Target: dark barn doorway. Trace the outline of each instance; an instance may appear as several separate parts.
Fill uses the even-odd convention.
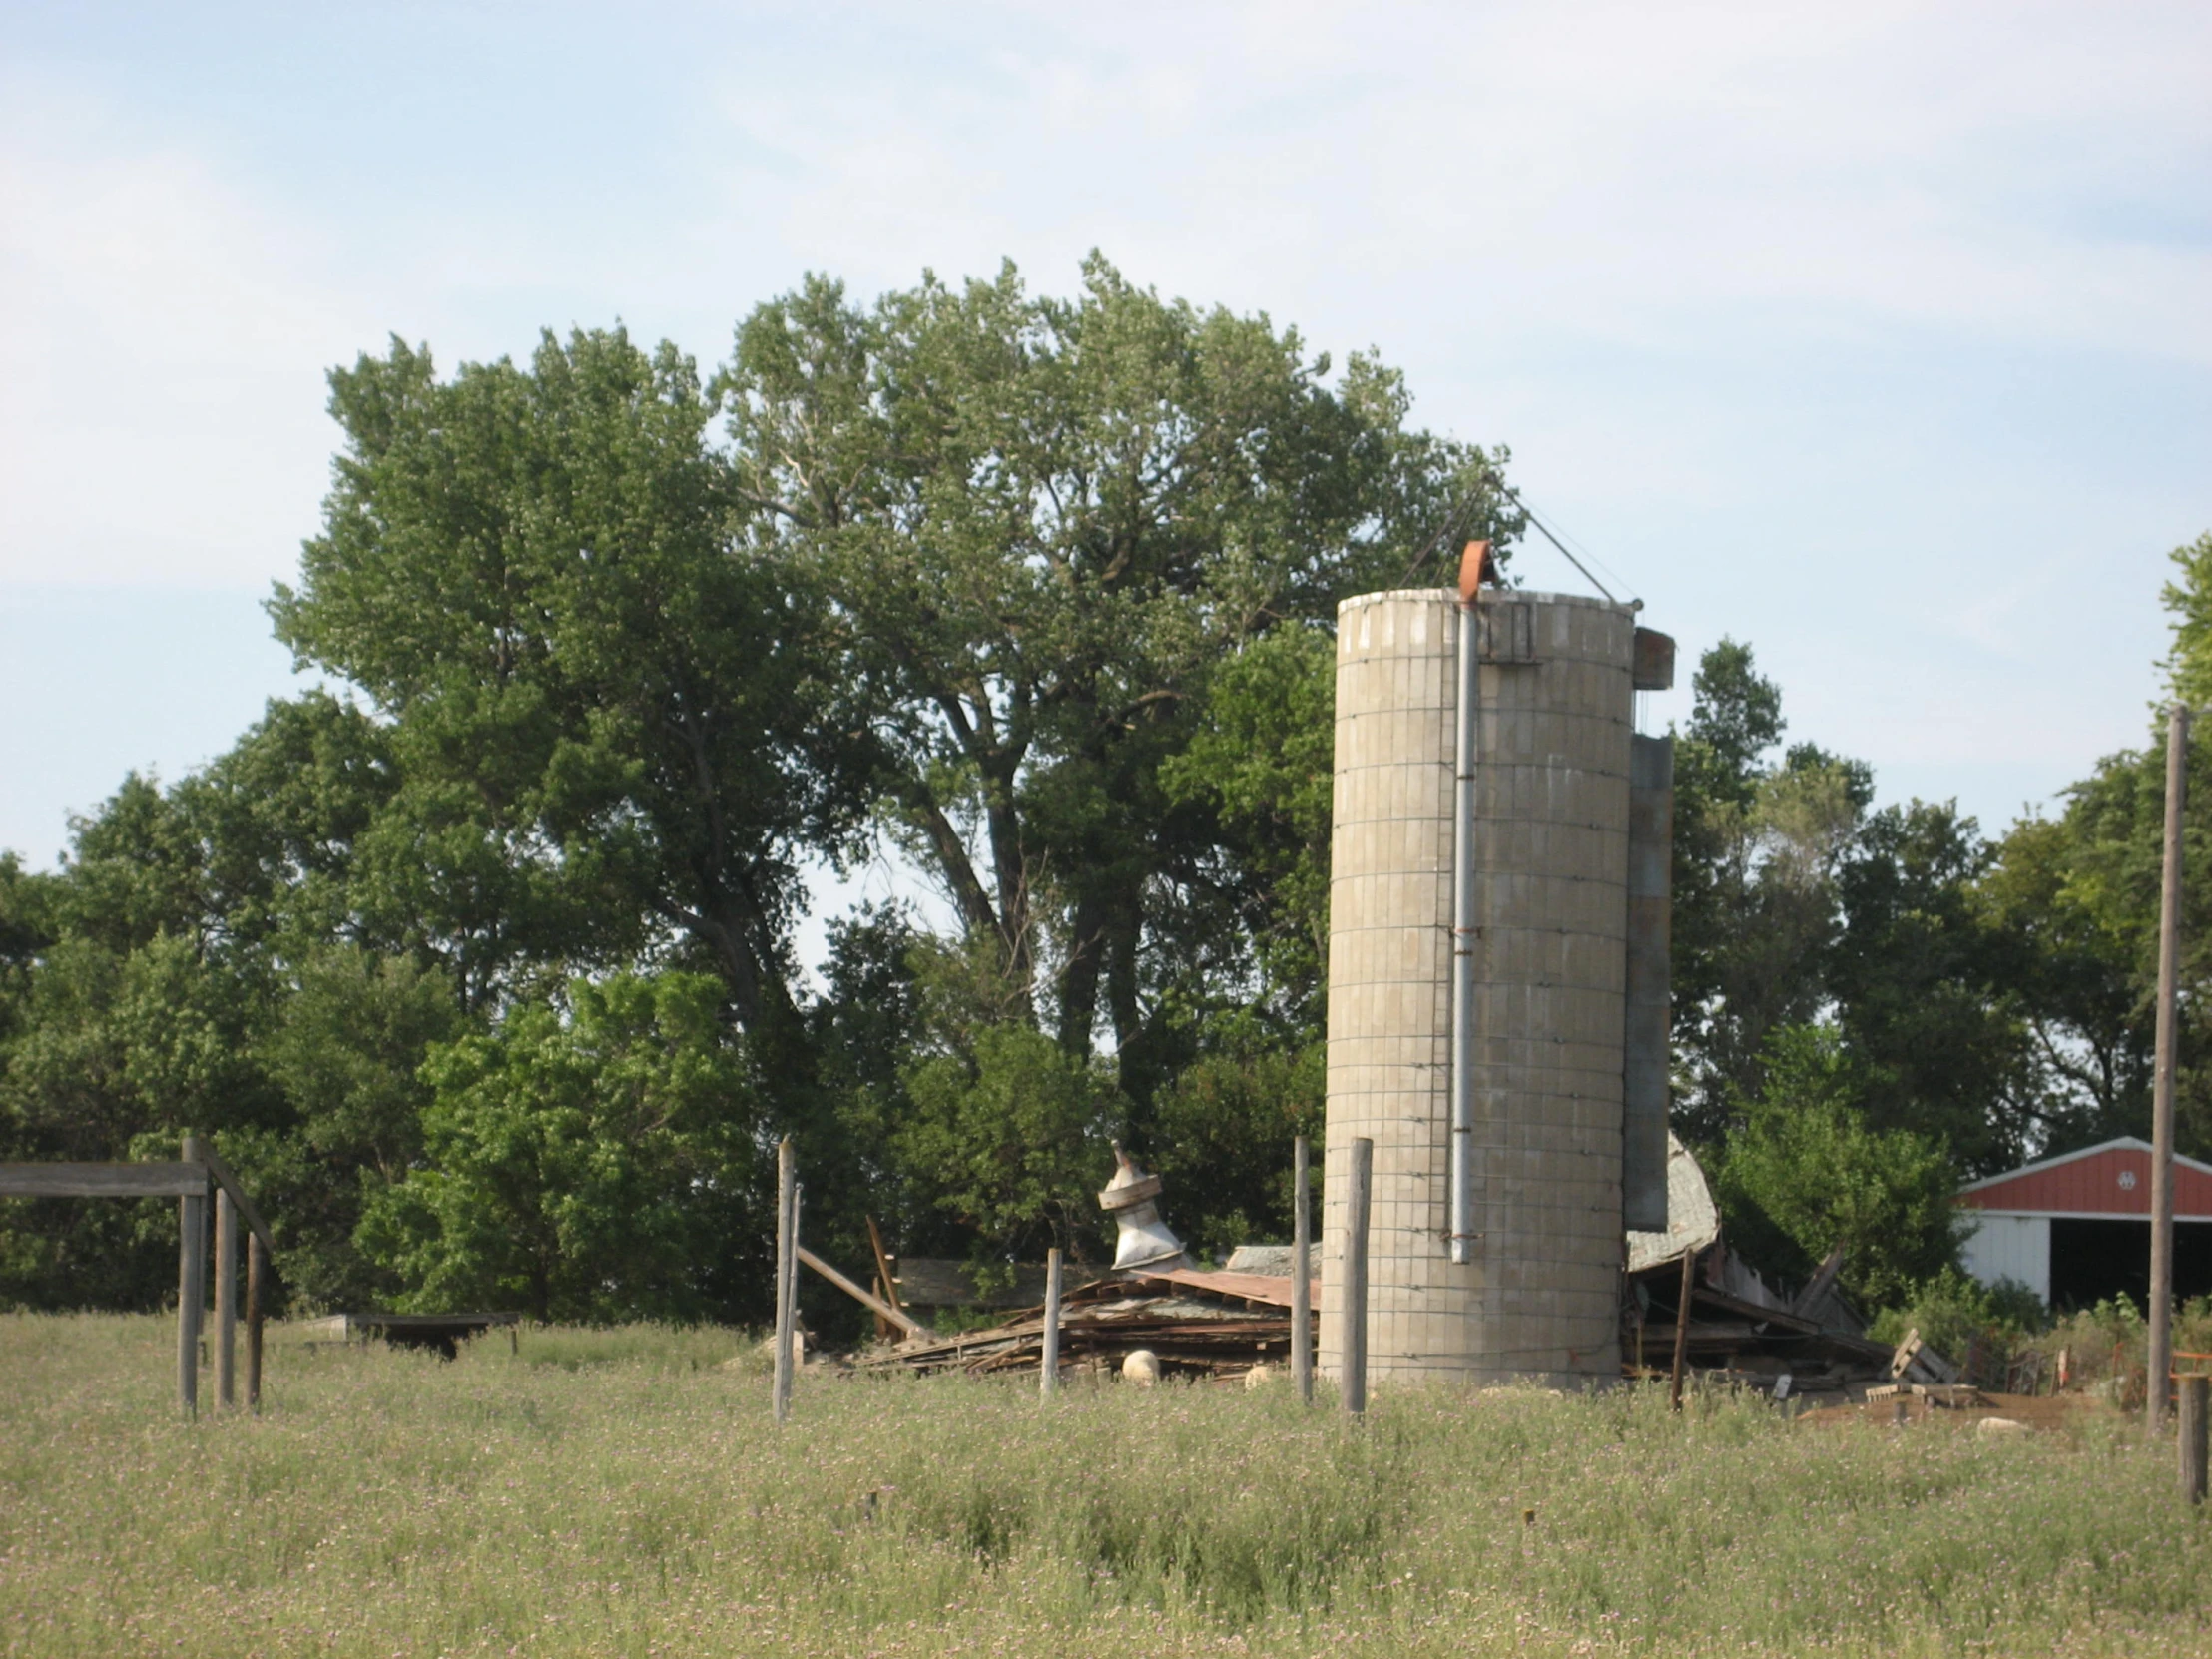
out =
[[[2055,1310],[2079,1309],[2124,1294],[2140,1308],[2147,1307],[2150,1227],[2147,1219],[2087,1219],[2053,1218],[2050,1223],[2050,1306]],[[2212,1222],[2175,1222],[2174,1292],[2179,1300],[2212,1294]]]

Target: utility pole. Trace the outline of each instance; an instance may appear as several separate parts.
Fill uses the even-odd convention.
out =
[[[2190,712],[2178,702],[2169,711],[2155,1040],[2148,1356],[2146,1387],[2153,1428],[2162,1428],[2168,1418],[2168,1382],[2172,1368],[2173,1150],[2177,993],[2182,863],[2182,833]]]

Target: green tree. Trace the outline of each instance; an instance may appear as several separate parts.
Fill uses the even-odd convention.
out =
[[[2022,1010],[2021,979],[2033,971],[2017,936],[1996,925],[1979,891],[1995,856],[1971,819],[1961,819],[1953,806],[1916,802],[1875,812],[1861,826],[1836,874],[1842,927],[1827,956],[1825,979],[1846,1044],[1861,1068],[1867,1119],[1876,1128],[1907,1128],[1941,1139],[1964,1171],[1980,1176],[2012,1167],[2044,1143],[2050,1114],[2048,1081]]]
[[[2197,710],[2212,707],[2212,531],[2208,531],[2189,544],[2175,549],[2168,557],[2180,575],[2162,587],[2161,602],[2172,618],[2173,641],[2165,666],[2173,695]]]
[[[353,849],[397,785],[377,728],[345,703],[317,694],[271,708],[226,756],[167,790],[136,776],[74,830],[70,856],[55,874],[21,878],[7,896],[25,921],[11,1028],[0,1036],[0,1124],[19,1159],[98,1159],[172,1155],[185,1128],[210,1135],[255,1191],[276,1234],[280,1290],[313,1303],[360,1305],[391,1288],[350,1249],[366,1170],[382,1178],[415,1138],[410,1105],[388,1103],[384,1148],[357,1145],[320,1120],[339,1104],[320,1087],[351,1069],[356,1107],[369,1054],[390,1074],[385,1093],[405,1095],[429,1039],[449,1032],[459,1009],[412,928],[381,936],[360,894]],[[146,1208],[62,1203],[14,1206],[0,1222],[0,1254],[13,1263],[0,1296],[41,1305],[153,1306],[174,1282],[174,1218]],[[404,983],[411,1011],[394,1025],[377,994],[343,1002],[325,980],[336,976],[386,990]]]
[[[1729,1239],[1762,1267],[1802,1281],[1835,1245],[1847,1248],[1842,1283],[1870,1308],[1906,1301],[1923,1282],[1956,1263],[1961,1228],[1953,1199],[1958,1175],[1940,1140],[1900,1128],[1876,1128],[1863,1108],[1870,1082],[1834,1027],[1796,1024],[1773,1032],[1768,1042],[1761,1093],[1740,1103],[1742,1126],[1711,1161],[1714,1191]]]
[[[1240,1044],[1233,1040],[1215,1043],[1184,1069],[1160,1100],[1157,1167],[1168,1183],[1164,1199],[1171,1223],[1192,1248],[1219,1257],[1243,1243],[1289,1241],[1294,1227],[1291,1143],[1300,1134],[1311,1136],[1316,1170],[1320,1168],[1326,1101],[1326,1044],[1318,1039],[1294,1047],[1278,1043]]]
[[[836,761],[846,731],[821,603],[770,543],[746,539],[746,512],[705,436],[716,412],[688,360],[666,345],[649,356],[618,330],[545,337],[527,370],[502,359],[439,380],[427,352],[402,345],[332,375],[332,411],[347,435],[321,534],[304,547],[299,589],[280,588],[272,607],[279,635],[301,658],[359,686],[388,725],[401,786],[358,849],[380,915],[421,919],[471,1010],[560,972],[672,950],[720,974],[741,1023],[792,1029],[788,944],[806,851],[838,845],[861,802],[857,771]]]
[[[539,1319],[735,1318],[759,1312],[762,1299],[746,1289],[763,1251],[741,1219],[759,1214],[761,1113],[750,1067],[720,1021],[723,982],[707,975],[666,972],[569,983],[561,1007],[535,1000],[517,1004],[492,1031],[435,1047],[423,1069],[433,1097],[422,1115],[426,1160],[398,1183],[374,1191],[359,1227],[359,1247],[409,1286],[401,1305],[431,1309],[520,1303]]]
[[[1112,1167],[1109,1143],[1126,1118],[1128,1104],[1095,1060],[1071,1055],[1027,1022],[1001,1022],[975,1029],[961,1050],[918,1060],[905,1080],[911,1113],[892,1131],[895,1150],[938,1208],[953,1215],[977,1242],[976,1257],[985,1263],[1023,1259],[1055,1244],[1081,1260],[1093,1255],[1100,1232],[1095,1197]]]
[[[1208,817],[1164,796],[1159,768],[1185,746],[1207,667],[1284,618],[1329,622],[1338,595],[1397,578],[1445,522],[1504,540],[1516,525],[1494,483],[1501,460],[1411,429],[1401,379],[1370,358],[1355,356],[1340,377],[1267,319],[1161,301],[1094,256],[1074,301],[1030,296],[1013,271],[955,289],[930,277],[863,310],[820,277],[746,319],[726,384],[740,491],[763,511],[756,530],[818,571],[848,627],[852,673],[871,701],[881,790],[894,824],[955,903],[966,937],[989,944],[1013,1001],[1080,1061],[1103,1025],[1141,1126],[1155,1090],[1189,1051],[1165,987],[1184,958],[1171,944],[1208,851]]]
[[[2132,758],[2126,763],[2106,762],[2090,785],[2077,786],[2060,818],[2024,817],[1997,844],[1975,893],[1992,929],[2010,946],[2009,987],[2041,1073],[2043,1151],[2059,1152],[2126,1134],[2149,1136],[2152,1022],[2140,945],[2154,914],[2140,903],[2139,880],[2120,877],[2133,836],[2099,847],[2093,826],[2113,827],[2103,808],[2121,785],[2148,785],[2148,769]],[[2208,1144],[2199,1125],[2194,1144]]]
[[[1220,895],[1230,913],[1209,931],[1222,942],[1206,963],[1213,971],[1212,996],[1233,1002],[1240,1014],[1259,1009],[1284,1033],[1309,1040],[1322,1035],[1326,986],[1334,772],[1335,647],[1333,637],[1322,629],[1290,622],[1251,639],[1208,675],[1188,747],[1163,763],[1161,776],[1170,803],[1207,807],[1219,820],[1193,889]]]
[[[1866,767],[1803,744],[1777,755],[1784,729],[1781,689],[1757,672],[1751,647],[1726,639],[1704,655],[1693,681],[1694,710],[1685,732],[1677,734],[1672,978],[1679,1128],[1693,1141],[1710,1145],[1726,1132],[1736,1100],[1758,1093],[1770,1033],[1815,1018],[1828,998],[1827,964],[1842,927],[1836,874],[1873,795]]]

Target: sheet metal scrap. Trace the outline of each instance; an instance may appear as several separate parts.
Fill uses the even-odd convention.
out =
[[[1242,1375],[1258,1362],[1285,1363],[1290,1349],[1290,1278],[1177,1269],[1163,1272],[1134,1271],[1103,1278],[1070,1292],[1063,1301],[1060,1342],[1063,1365],[1117,1366],[1130,1351],[1150,1349],[1170,1376],[1225,1377]],[[972,1375],[1034,1372],[1041,1363],[1043,1308],[1026,1309],[1002,1325],[930,1342],[910,1342],[860,1358],[859,1369],[965,1372]]]

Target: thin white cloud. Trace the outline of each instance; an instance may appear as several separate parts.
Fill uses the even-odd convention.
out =
[[[1803,735],[1910,765],[2103,750],[2132,739],[2158,643],[2160,555],[2212,520],[2200,459],[2159,448],[2161,430],[2200,431],[2212,313],[2212,8],[2190,5],[1155,5],[1035,4],[648,17],[670,69],[649,90],[587,73],[605,39],[596,13],[542,14],[527,77],[470,67],[500,43],[422,13],[420,48],[482,102],[438,98],[435,143],[366,145],[249,105],[179,115],[96,77],[20,69],[0,92],[0,578],[255,583],[288,569],[328,475],[321,372],[396,329],[456,360],[530,348],[538,326],[629,320],[717,359],[734,318],[811,268],[844,276],[856,290],[991,272],[1010,253],[1038,286],[1064,291],[1092,245],[1162,291],[1269,311],[1322,347],[1374,345],[1408,370],[1422,420],[1465,437],[1513,443],[1519,480],[1636,584],[1686,640],[1748,634],[1790,691]],[[322,24],[303,12],[276,31],[303,58]],[[271,31],[228,19],[238,54],[251,58]],[[391,58],[359,69],[389,90],[415,71]],[[647,100],[685,106],[641,141]]]
[[[322,368],[353,343],[343,312],[301,247],[303,228],[279,223],[223,181],[202,158],[117,120],[94,99],[39,94],[13,86],[0,136],[0,580],[84,583],[139,581],[211,585],[255,584],[290,566],[324,482],[329,430],[319,419]]]
[[[953,88],[888,53],[817,82],[794,75],[764,98],[756,72],[726,98],[732,121],[777,161],[735,171],[726,202],[770,215],[783,241],[815,260],[899,280],[922,263],[965,269],[1008,247],[1060,250],[1071,237],[1103,242],[1121,257],[1158,249],[1177,282],[1218,292],[1221,278],[1321,296],[1356,281],[1374,299],[1435,305],[1451,294],[1557,334],[1649,344],[1706,324],[1714,305],[1780,304],[2212,362],[2212,252],[2201,235],[2163,240],[2101,232],[2079,206],[2123,192],[2161,157],[2212,160],[2212,107],[2199,95],[2212,58],[2212,14],[2184,10],[1641,7],[1148,8],[1097,15],[1019,10],[1032,38],[998,48]]]

